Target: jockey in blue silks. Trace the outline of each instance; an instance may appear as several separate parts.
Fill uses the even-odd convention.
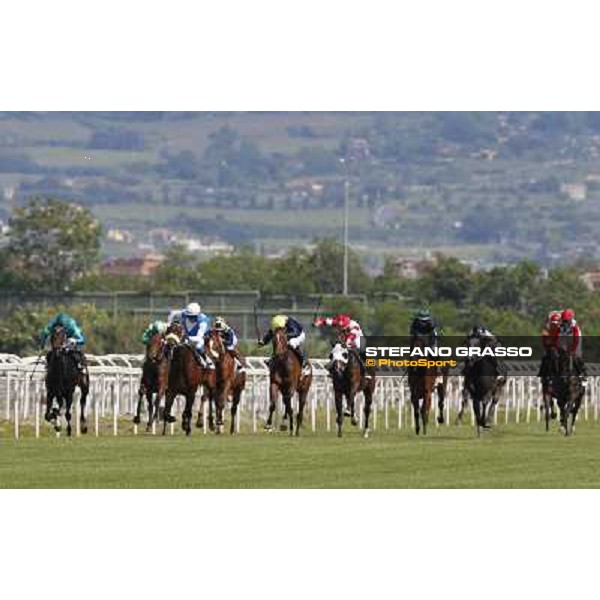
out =
[[[223,317],[217,315],[212,329],[218,333],[222,339],[226,349],[240,364],[239,372],[244,372],[247,366],[247,363],[244,357],[242,356],[237,347],[239,341],[236,332],[233,327],[230,326]],[[211,331],[210,328],[207,332],[206,337],[210,335]]]
[[[168,317],[168,323],[170,324],[175,320],[179,320],[182,324],[188,340],[195,348],[200,358],[208,368],[215,369],[214,364],[210,358],[205,353],[205,336],[210,324],[210,317],[203,313],[199,304],[195,302],[191,302],[185,309],[179,310],[171,311]]]

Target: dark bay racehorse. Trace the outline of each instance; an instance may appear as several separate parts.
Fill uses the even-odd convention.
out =
[[[552,359],[551,368],[551,382],[552,396],[556,398],[559,409],[561,427],[566,437],[573,432],[576,417],[586,390],[582,384],[580,376],[576,372],[573,365],[573,357],[561,347]]]
[[[440,414],[438,421],[443,422],[443,409],[447,377],[446,373],[441,373],[440,368],[433,366],[408,367],[408,381],[415,424],[416,435],[420,435],[421,423],[423,428],[423,434],[426,434],[427,425],[432,402],[434,388],[438,395],[438,403]],[[415,338],[413,347],[419,347],[422,351],[425,347],[425,342],[423,338],[419,336]],[[431,357],[426,360],[435,360],[435,357]],[[441,381],[436,383],[440,376]],[[419,356],[412,359],[417,360]]]
[[[187,435],[191,435],[191,426],[193,405],[198,388],[203,385],[214,387],[215,374],[214,370],[209,370],[198,363],[195,349],[187,343],[185,333],[182,326],[177,323],[172,323],[167,329],[165,333],[166,350],[165,354],[166,358],[160,365],[160,379],[166,383],[165,390],[165,405],[163,417],[163,435],[165,435],[167,423],[175,423],[175,418],[171,413],[175,398],[179,395],[185,396],[185,405],[182,417],[182,428]],[[160,389],[159,396],[163,395]]]
[[[364,437],[369,437],[369,420],[375,387],[375,378],[374,373],[370,373],[373,378],[369,379],[362,378],[360,365],[354,352],[349,351],[342,343],[338,343],[333,347],[330,357],[332,367],[331,372],[335,398],[337,431],[338,437],[342,437],[342,430],[344,415],[344,397],[346,400],[352,424],[356,426],[358,422],[355,415],[355,399],[358,393],[362,392],[364,396]]]
[[[205,343],[206,352],[215,364],[216,381],[210,397],[210,411],[209,422],[213,423],[213,405],[215,406],[217,427],[219,423],[223,424],[223,415],[227,401],[231,399],[231,415],[230,434],[234,435],[235,431],[237,412],[242,393],[246,384],[246,373],[237,373],[234,356],[226,348],[222,337],[217,330],[212,330]],[[198,418],[199,422],[204,419],[201,411]],[[202,399],[202,407],[206,400],[206,394]]]
[[[141,411],[142,401],[145,395],[147,403],[148,415],[147,431],[150,431],[154,422],[158,416],[161,381],[160,374],[161,376],[160,364],[165,358],[165,341],[162,333],[156,333],[149,341],[146,347],[146,354],[142,369],[142,373],[138,395],[138,400],[136,412],[133,422],[138,425],[141,421]]]
[[[302,423],[305,404],[312,381],[312,366],[307,374],[303,374],[300,360],[296,353],[289,347],[285,329],[279,328],[274,331],[272,343],[273,347],[273,354],[270,364],[269,415],[264,429],[269,432],[273,430],[273,416],[279,394],[282,396],[285,409],[284,420],[288,418],[290,435],[294,434],[294,428],[292,399],[297,392],[298,396],[298,410],[295,433],[298,437]]]
[[[465,384],[464,392],[472,397],[477,435],[481,436],[481,429],[489,429],[499,398],[500,393],[506,382],[506,377],[498,377],[496,364],[494,358],[489,356],[483,356],[473,362],[465,379]],[[463,394],[463,402],[457,420],[461,422],[465,407],[468,402],[468,397]]]
[[[57,433],[61,431],[60,418],[61,409],[65,406],[65,416],[67,423],[67,435],[71,436],[72,432],[71,421],[71,411],[75,389],[79,387],[81,392],[80,399],[80,430],[84,435],[88,430],[85,411],[87,398],[89,391],[89,374],[80,372],[74,352],[67,344],[67,333],[64,327],[58,326],[53,329],[50,340],[51,348],[47,355],[47,370],[45,382],[46,386],[46,408],[45,419],[53,424]]]

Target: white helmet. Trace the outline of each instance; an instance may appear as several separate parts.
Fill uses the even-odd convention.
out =
[[[194,316],[199,316],[201,312],[201,308],[199,304],[195,302],[193,302],[188,304],[185,311],[187,315]]]

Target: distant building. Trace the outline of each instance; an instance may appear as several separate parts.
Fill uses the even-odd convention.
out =
[[[135,240],[135,236],[129,230],[112,229],[107,230],[106,238],[109,240],[114,242],[130,244]]]
[[[157,254],[150,254],[143,257],[127,258],[114,259],[106,262],[101,266],[101,272],[103,275],[118,276],[143,277],[151,276],[164,261],[165,256]]]
[[[396,274],[399,278],[414,280],[420,277],[435,264],[435,260],[418,257],[399,257],[394,263]]]
[[[570,183],[562,184],[560,188],[561,193],[570,199],[576,201],[582,201],[586,200],[587,196],[587,184],[582,182],[583,183]]]
[[[584,273],[581,277],[581,279],[586,286],[590,291],[596,291],[600,290],[600,271],[592,271]]]

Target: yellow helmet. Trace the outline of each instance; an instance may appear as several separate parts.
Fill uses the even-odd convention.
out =
[[[284,315],[277,315],[272,318],[271,325],[271,329],[273,330],[282,328],[286,328],[285,327],[287,323],[288,317]]]

